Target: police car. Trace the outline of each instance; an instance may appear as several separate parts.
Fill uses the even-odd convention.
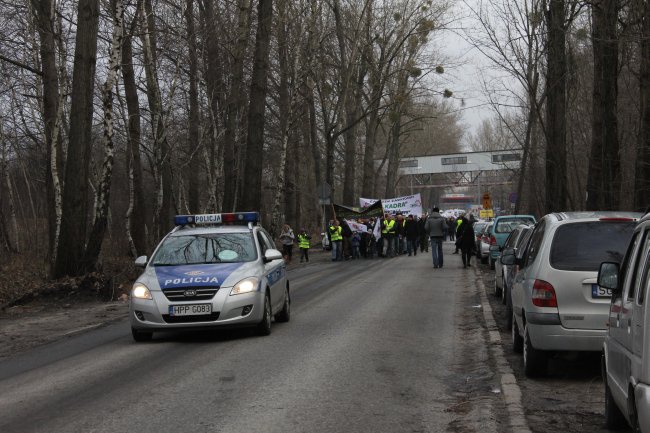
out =
[[[145,272],[134,283],[131,293],[129,312],[133,338],[137,341],[149,341],[155,331],[185,329],[251,326],[261,335],[270,335],[272,315],[277,322],[288,322],[290,318],[290,295],[285,262],[269,234],[258,223],[260,215],[256,212],[231,213],[175,216],[176,227],[158,244],[151,258],[142,255],[136,261],[136,266],[143,267]]]

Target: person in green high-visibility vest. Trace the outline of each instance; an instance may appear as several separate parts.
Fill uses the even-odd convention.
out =
[[[343,252],[342,249],[342,228],[340,225],[338,220],[334,220],[333,225],[329,227],[329,231],[332,245],[332,261],[341,261]]]
[[[301,229],[297,237],[298,241],[298,245],[300,250],[300,261],[302,264],[303,260],[309,263],[309,252],[311,236],[307,233],[305,228],[301,228]]]
[[[385,234],[382,230],[383,235],[386,239],[388,245],[386,251],[386,257],[393,257],[397,254],[396,235],[396,222],[392,214],[387,214],[386,218],[383,223]]]

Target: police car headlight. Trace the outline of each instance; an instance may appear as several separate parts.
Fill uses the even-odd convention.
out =
[[[230,296],[235,295],[253,292],[257,289],[259,282],[257,278],[252,277],[243,280],[239,282],[235,285],[231,291]]]
[[[133,285],[132,292],[132,297],[134,298],[143,299],[147,299],[151,300],[152,296],[148,288],[144,285],[140,283],[136,283]]]

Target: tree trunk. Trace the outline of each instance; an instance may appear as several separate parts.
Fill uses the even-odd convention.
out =
[[[92,141],[93,94],[96,62],[99,7],[98,0],[79,0],[78,9],[78,21],[76,35],[70,115],[70,128],[63,194],[63,205],[59,240],[54,275],[58,278],[66,275],[76,276],[84,269],[80,266],[84,254],[87,231],[88,180]]]
[[[548,31],[547,52],[547,74],[546,81],[547,101],[546,112],[547,116],[546,135],[546,175],[545,212],[562,211],[566,210],[567,200],[567,175],[566,162],[567,158],[566,139],[566,112],[567,108],[566,95],[567,63],[565,41],[566,37],[565,0],[549,0],[549,9],[546,14]]]
[[[189,167],[189,191],[188,195],[189,207],[190,212],[196,213],[200,213],[199,202],[199,170],[195,169],[196,165],[199,160],[197,157],[198,148],[200,147],[199,128],[200,121],[199,114],[198,87],[198,61],[196,37],[194,21],[194,0],[187,0],[185,13],[187,25],[189,64],[189,117],[188,140],[187,151],[189,155],[188,165]]]
[[[592,143],[587,181],[587,195],[586,206],[587,210],[617,210],[619,206],[621,190],[621,181],[619,147],[617,122],[618,70],[618,39],[617,34],[618,0],[597,0],[592,3],[592,35],[594,58],[594,75],[592,109]]]
[[[141,140],[141,118],[139,100],[133,64],[132,41],[133,27],[123,40],[122,55],[122,72],[128,116],[128,137],[127,170],[129,179],[130,203],[126,218],[127,229],[133,242],[132,251],[133,256],[143,255],[148,249],[147,229],[142,174],[141,154],[140,150]],[[138,21],[135,17],[133,25]]]
[[[246,144],[245,169],[245,174],[248,181],[246,188],[242,193],[242,199],[241,208],[249,210],[260,210],[262,206],[262,184],[265,107],[267,87],[268,62],[272,29],[272,15],[273,11],[272,0],[259,0],[258,7],[258,24],[253,65],[248,122],[248,131]]]
[[[11,253],[18,253],[20,249],[19,244],[19,234],[17,224],[17,219],[15,209],[15,201],[7,157],[7,145],[4,136],[4,132],[1,123],[0,125],[0,190],[0,242],[1,250]],[[9,225],[4,214],[2,203],[7,203],[10,215],[12,230],[16,242],[12,242],[11,236],[7,227]],[[2,192],[2,180],[6,183],[8,198],[4,199]]]
[[[232,55],[233,56],[232,77],[228,96],[226,112],[226,123],[224,133],[224,189],[223,208],[227,210],[234,210],[235,198],[235,185],[238,175],[236,169],[235,146],[237,139],[238,120],[242,104],[241,98],[243,79],[245,54],[248,43],[249,23],[251,0],[239,0],[239,5],[237,38]]]
[[[637,148],[634,205],[635,210],[644,211],[650,206],[650,3],[646,1],[641,6],[643,15],[640,48],[640,55],[641,61],[640,72],[641,128],[639,144]]]
[[[402,124],[402,116],[405,111],[405,107],[407,98],[408,72],[402,70],[398,73],[397,80],[397,87],[392,97],[392,111],[390,117],[392,124],[388,140],[387,149],[388,162],[386,182],[385,198],[391,198],[395,197],[398,177],[399,163],[399,155],[400,139]]]
[[[112,180],[114,156],[113,127],[113,88],[117,81],[121,58],[124,20],[124,6],[122,0],[111,0],[111,12],[113,16],[113,24],[112,41],[109,54],[109,61],[107,77],[102,87],[102,103],[104,113],[102,147],[105,153],[102,169],[102,175],[97,188],[93,226],[88,241],[82,265],[85,273],[94,270],[100,253],[108,222],[110,195]]]
[[[168,141],[162,98],[159,86],[157,68],[157,41],[154,15],[151,0],[143,0],[142,19],[143,30],[142,34],[143,50],[145,62],[144,66],[147,86],[147,94],[151,117],[152,128],[154,133],[154,179],[156,187],[155,197],[156,197],[154,216],[154,237],[159,240],[168,230],[172,224],[171,218],[172,196],[172,177],[170,160],[170,147]]]
[[[209,161],[211,162],[213,186],[217,189],[219,184],[218,179],[220,173],[220,169],[223,164],[222,157],[222,149],[219,145],[219,138],[220,134],[219,129],[220,108],[224,92],[223,74],[222,67],[220,62],[219,39],[216,29],[217,25],[215,15],[214,4],[214,0],[203,0],[202,16],[203,32],[205,36],[204,46],[205,57],[204,61],[206,70],[204,75],[205,77],[207,96],[211,115],[211,137],[212,147]],[[218,206],[219,191],[210,191],[215,203],[210,202],[214,207]],[[221,208],[225,210],[231,210],[222,205]],[[231,189],[233,184],[229,184]]]
[[[48,250],[51,271],[54,270],[55,259],[61,210],[61,187],[58,173],[61,166],[60,142],[54,134],[58,111],[59,89],[56,61],[56,47],[53,11],[51,0],[31,0],[40,41],[41,80],[43,89],[42,116],[44,124],[44,132],[47,160],[45,178],[45,184],[47,201],[48,223],[48,237],[49,241]],[[56,170],[52,171],[53,163]]]

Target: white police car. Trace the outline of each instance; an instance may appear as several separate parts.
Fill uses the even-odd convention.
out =
[[[144,272],[134,283],[131,293],[129,311],[133,338],[137,341],[149,341],[155,331],[178,329],[253,326],[261,336],[271,333],[271,315],[279,322],[287,322],[290,318],[290,295],[285,262],[270,236],[258,223],[259,215],[255,211],[225,214],[185,215],[175,217],[176,227],[160,243],[149,260],[145,255],[136,259],[136,266],[144,267]]]

